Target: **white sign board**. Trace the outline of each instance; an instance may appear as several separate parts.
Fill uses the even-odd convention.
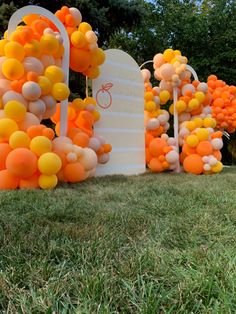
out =
[[[144,87],[142,75],[138,65],[132,57],[123,51],[114,49],[105,51],[106,57],[105,63],[100,67],[101,73],[98,79],[93,81],[93,97],[97,100],[98,108],[101,114],[101,119],[96,123],[95,132],[105,138],[107,142],[111,144],[113,149],[110,155],[110,160],[107,164],[98,166],[97,171],[97,175],[121,174],[127,175],[145,173],[145,146],[144,123]]]

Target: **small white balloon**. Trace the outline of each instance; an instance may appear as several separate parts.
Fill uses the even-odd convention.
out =
[[[215,150],[219,150],[223,148],[223,143],[222,139],[218,138],[214,138],[216,139],[212,139],[211,143],[213,147]]]
[[[204,171],[210,171],[211,169],[211,168],[210,164],[206,163],[206,165],[205,163],[203,167]]]

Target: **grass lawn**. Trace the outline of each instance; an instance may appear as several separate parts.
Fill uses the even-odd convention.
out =
[[[211,176],[195,176],[184,174],[148,174],[130,177],[118,176],[93,179],[78,185],[64,185],[52,191],[17,191],[0,193],[0,313],[50,314],[82,313],[132,313],[149,314],[163,313],[236,313],[236,168],[225,169],[222,174]]]

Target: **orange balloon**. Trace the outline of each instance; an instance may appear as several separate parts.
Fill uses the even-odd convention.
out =
[[[156,158],[152,158],[149,164],[150,165],[148,165],[152,172],[160,173],[161,172],[164,170],[162,163],[160,162],[158,158],[154,157]]]
[[[34,125],[32,126],[27,129],[27,133],[28,135],[31,139],[37,136],[41,136],[42,134],[43,129],[47,128],[46,127],[45,125]]]
[[[46,137],[51,140],[53,140],[54,136],[55,138],[55,133],[53,129],[49,128],[44,128],[42,131],[42,135]]]
[[[212,154],[218,161],[221,161],[222,157],[222,155],[220,151],[218,150],[214,150]]]
[[[187,143],[184,143],[183,147],[182,148],[183,153],[185,153],[187,155],[195,154],[196,153],[196,149],[194,148],[189,147]]]
[[[53,150],[54,153],[60,157],[62,164],[61,170],[62,169],[66,166],[67,162],[68,163],[66,158],[66,154],[62,151],[58,150]]]
[[[149,164],[152,158],[153,158],[151,154],[150,153],[148,148],[145,148],[145,156],[146,164]]]
[[[4,170],[0,171],[0,190],[8,190],[17,189],[17,188],[19,184],[19,179],[15,177],[7,170]]]
[[[22,189],[35,189],[39,188],[38,179],[39,179],[39,175],[38,173],[29,178],[25,179],[21,179],[19,184],[19,188]]]
[[[64,177],[68,182],[74,183],[82,181],[85,179],[86,175],[84,168],[81,164],[82,163],[77,162],[75,163],[71,163],[66,165],[63,171]]]
[[[16,149],[11,151],[7,157],[6,162],[6,169],[14,176],[21,178],[28,178],[32,176],[37,170],[37,161],[38,161],[36,156],[33,152],[28,149],[24,148],[18,148]]]
[[[81,130],[77,128],[70,128],[69,130],[68,128],[67,136],[73,140],[73,138],[76,134],[81,132]]]
[[[204,169],[203,168],[204,162],[203,164],[202,157],[197,154],[193,154],[188,156],[184,159],[183,165],[184,169],[186,172],[198,175],[202,173]]]
[[[80,129],[86,133],[90,136],[93,134],[93,130],[94,118],[92,114],[90,112],[86,111],[81,111],[78,116],[76,120],[75,121],[75,125]]]
[[[70,51],[70,67],[73,71],[78,72],[84,72],[89,68],[90,62],[90,56],[89,52],[81,49],[75,48],[77,47],[72,47]]]
[[[89,137],[86,133],[82,132],[78,133],[73,137],[73,143],[79,146],[85,148],[83,147],[88,147],[89,141]]]
[[[145,146],[148,147],[149,147],[150,143],[154,138],[152,134],[151,136],[151,134],[146,132],[145,137]]]
[[[211,155],[213,152],[213,148],[210,142],[208,141],[202,141],[197,145],[196,150],[196,151],[200,156],[204,156]]]
[[[0,170],[2,170],[6,169],[6,159],[8,155],[12,150],[9,144],[7,143],[0,143]]]
[[[161,155],[163,155],[164,151],[162,150],[167,146],[168,146],[166,141],[160,138],[156,138],[152,140],[149,146],[149,151],[153,157],[157,157]]]
[[[104,151],[104,153],[108,153],[111,152],[112,148],[113,147],[109,144],[107,143],[103,145]]]

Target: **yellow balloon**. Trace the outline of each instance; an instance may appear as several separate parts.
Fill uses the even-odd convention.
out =
[[[63,71],[60,67],[53,65],[46,67],[46,69],[44,75],[53,83],[58,83],[63,81],[64,75]]]
[[[48,77],[44,76],[39,76],[38,79],[38,83],[41,89],[41,95],[45,95],[49,94],[52,88],[52,83]]]
[[[30,144],[30,138],[26,132],[21,131],[17,131],[13,133],[12,134],[9,139],[9,145],[10,145],[12,149],[21,148],[29,148]]]
[[[190,147],[196,147],[198,145],[199,141],[197,136],[195,135],[189,135],[188,137],[187,135],[186,142]]]
[[[104,63],[105,59],[105,54],[103,50],[101,48],[97,48],[97,49],[91,51],[90,53],[91,59],[90,63],[92,67],[96,67]]]
[[[21,62],[16,59],[12,58],[8,58],[10,59],[5,60],[2,65],[2,72],[5,77],[10,80],[17,80],[21,78],[24,74],[24,68]]]
[[[8,58],[13,58],[18,60],[21,61],[24,59],[25,55],[25,51],[23,46],[17,42],[11,41],[13,42],[8,42],[4,47],[5,56]]]
[[[43,53],[46,54],[52,54],[56,53],[59,49],[59,43],[58,39],[53,36],[54,35],[48,34],[46,34],[42,36],[40,40],[40,45]]]
[[[145,110],[149,111],[147,112],[152,112],[156,110],[156,105],[154,101],[149,101],[145,103]]]
[[[216,120],[214,118],[208,117],[203,120],[203,124],[205,128],[209,127],[214,128],[216,127]]]
[[[40,156],[46,153],[51,152],[52,148],[52,144],[50,140],[47,137],[43,136],[35,136],[31,141],[30,146],[30,150],[36,154],[38,156]]]
[[[145,92],[144,97],[145,101],[152,101],[154,97],[153,93],[151,92]]]
[[[14,100],[12,100],[7,102],[4,108],[4,112],[7,117],[16,121],[17,122],[21,122],[24,120],[26,113],[26,108],[21,102]]]
[[[5,39],[1,39],[0,42],[0,56],[4,56],[5,55],[4,50],[5,45],[9,42]]]
[[[194,121],[187,121],[186,123],[186,127],[189,131],[193,131],[196,127],[196,125]]]
[[[194,110],[198,109],[200,104],[198,99],[194,98],[190,100],[188,104],[189,109]]]
[[[92,113],[93,116],[95,121],[98,121],[100,118],[100,113],[98,111],[94,110]]]
[[[86,22],[82,22],[81,24],[80,22],[79,29],[78,30],[82,32],[84,34],[88,31],[92,30],[92,28],[90,24]]]
[[[173,49],[166,49],[163,54],[163,57],[166,62],[170,62],[175,56],[175,51],[174,53]]]
[[[0,120],[0,138],[5,139],[10,139],[8,138],[12,135],[11,134],[18,130],[18,126],[16,122],[13,120],[8,118],[4,118]]]
[[[169,108],[169,110],[170,114],[174,115],[174,104],[171,104]]]
[[[206,97],[204,93],[200,91],[199,91],[195,93],[194,96],[201,104],[205,99]]]
[[[196,125],[196,127],[201,128],[203,125],[203,120],[201,118],[197,117],[198,118],[194,118],[194,120],[193,120]]]
[[[72,107],[75,109],[81,110],[85,109],[86,105],[84,101],[83,100],[79,98],[75,98],[72,102]]]
[[[91,79],[96,79],[100,74],[100,69],[97,67],[93,67],[95,68],[89,68],[85,73],[86,77],[87,76]]]
[[[43,175],[43,174],[39,176],[39,180],[38,181],[40,188],[45,189],[54,189],[52,188],[56,187],[57,183],[58,183],[58,179],[56,175],[49,175],[51,176]]]
[[[84,35],[85,34],[80,31],[76,31],[72,33],[71,37],[71,41],[72,45],[76,47],[77,48],[81,48],[85,46],[86,44],[86,40]]]
[[[40,44],[37,40],[33,40],[29,43],[26,43],[24,46],[25,55],[28,56],[34,57],[38,58],[41,54],[41,48]]]
[[[84,100],[85,105],[87,106],[88,105],[92,105],[96,106],[96,102],[95,98],[91,97],[86,97]]]
[[[221,172],[223,168],[223,165],[219,160],[215,166],[212,166],[211,170],[213,171],[211,172],[217,173]]]
[[[67,85],[63,83],[55,83],[52,88],[52,96],[58,101],[62,101],[68,98],[70,94],[70,91]]]
[[[187,106],[188,105],[184,102],[186,101],[180,100],[176,102],[176,109],[178,113],[180,113],[186,110]]]
[[[209,131],[207,129],[203,128],[199,128],[199,130],[197,130],[196,135],[199,140],[199,141],[203,141],[208,140],[209,135]]]
[[[51,152],[41,155],[38,161],[38,167],[41,173],[48,176],[56,174],[59,172],[62,166],[62,163],[60,157],[56,154]]]
[[[166,104],[167,102],[170,98],[170,92],[166,90],[164,90],[160,92],[159,96],[161,104]]]

